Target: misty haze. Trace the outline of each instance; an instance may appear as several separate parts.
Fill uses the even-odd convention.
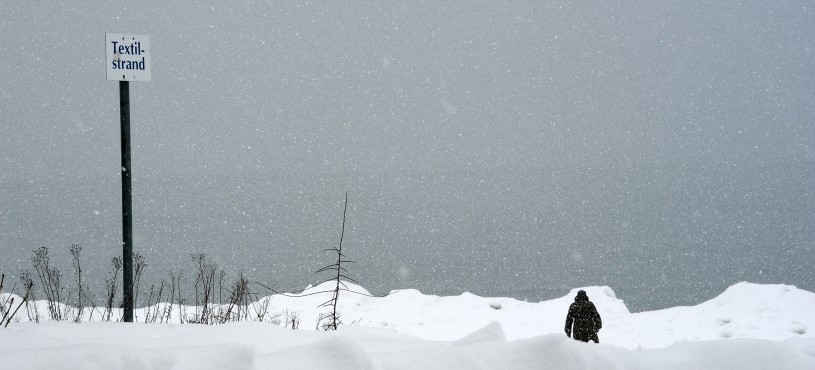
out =
[[[815,8],[811,1],[579,2],[520,1],[509,4],[480,1],[392,2],[133,2],[91,0],[69,5],[52,2],[5,2],[0,15],[0,269],[15,282],[20,272],[31,268],[32,251],[45,245],[64,274],[70,277],[70,244],[82,245],[87,281],[100,291],[112,257],[122,255],[121,180],[118,83],[105,79],[104,32],[150,35],[152,81],[130,83],[134,249],[148,262],[143,286],[182,269],[192,276],[191,254],[205,253],[230,275],[241,273],[278,291],[298,291],[325,278],[313,272],[332,261],[323,250],[339,244],[345,193],[349,204],[343,249],[352,260],[348,273],[375,295],[412,287],[426,294],[500,296],[534,301],[561,297],[577,286],[610,286],[633,312],[701,303],[740,281],[789,284],[815,292]]]

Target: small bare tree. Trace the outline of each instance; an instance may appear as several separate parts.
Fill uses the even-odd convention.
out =
[[[335,286],[331,298],[318,307],[329,307],[332,311],[322,316],[322,328],[325,330],[337,330],[341,322],[340,317],[337,311],[337,306],[341,288],[347,290],[347,286],[342,282],[342,278],[356,283],[356,281],[346,275],[347,271],[342,265],[346,263],[354,263],[355,261],[345,259],[342,249],[343,243],[346,220],[346,216],[348,201],[348,197],[346,192],[345,197],[345,204],[343,212],[342,228],[341,235],[338,247],[324,250],[323,252],[331,252],[336,254],[335,262],[316,271],[316,273],[327,272],[331,272],[332,278],[325,281],[335,281]]]

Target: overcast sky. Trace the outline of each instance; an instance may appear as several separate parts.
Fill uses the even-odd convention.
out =
[[[153,81],[130,83],[133,175],[134,249],[146,257],[149,275],[158,280],[170,269],[192,275],[191,253],[207,253],[230,274],[241,272],[281,290],[298,290],[325,277],[313,273],[332,259],[321,251],[339,244],[344,194],[348,192],[349,206],[344,248],[357,263],[349,268],[353,277],[378,295],[397,288],[417,288],[426,293],[498,295],[534,300],[559,296],[576,286],[608,285],[635,310],[699,303],[736,282],[784,283],[815,291],[815,21],[812,1],[721,1],[519,2],[432,1],[389,2],[151,1],[141,3],[93,0],[80,2],[8,2],[0,12],[0,269],[14,275],[28,267],[32,249],[46,245],[68,275],[68,246],[82,244],[90,280],[102,281],[112,257],[121,253],[121,221],[118,83],[105,80],[104,32],[150,35]]]

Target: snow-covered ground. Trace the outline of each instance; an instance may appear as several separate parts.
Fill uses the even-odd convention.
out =
[[[381,298],[342,292],[339,308],[344,324],[337,332],[316,331],[318,317],[328,309],[316,307],[328,299],[328,294],[308,294],[329,289],[326,285],[307,289],[297,297],[274,295],[254,307],[269,307],[267,318],[279,317],[281,325],[264,322],[236,322],[218,325],[87,322],[80,324],[61,322],[30,323],[23,312],[6,329],[0,329],[0,369],[667,369],[815,369],[815,294],[791,286],[742,283],[732,286],[716,298],[693,307],[682,307],[632,314],[609,287],[584,287],[604,319],[599,344],[575,342],[562,333],[566,311],[578,289],[559,299],[534,303],[505,298],[486,298],[468,294],[446,297],[424,295],[415,290],[402,290]],[[281,327],[289,317],[299,317],[299,330]],[[147,312],[141,309],[136,316],[142,321]],[[353,291],[364,292],[363,288],[348,284]],[[173,314],[173,321],[180,320],[179,311]],[[43,302],[39,313],[47,312]]]

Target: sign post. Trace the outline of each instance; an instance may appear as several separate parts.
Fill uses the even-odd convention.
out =
[[[134,301],[133,292],[132,216],[131,165],[129,81],[151,81],[149,36],[105,33],[105,43],[107,70],[107,80],[119,81],[120,111],[121,144],[123,246],[122,262],[123,272],[123,322],[133,322]]]

